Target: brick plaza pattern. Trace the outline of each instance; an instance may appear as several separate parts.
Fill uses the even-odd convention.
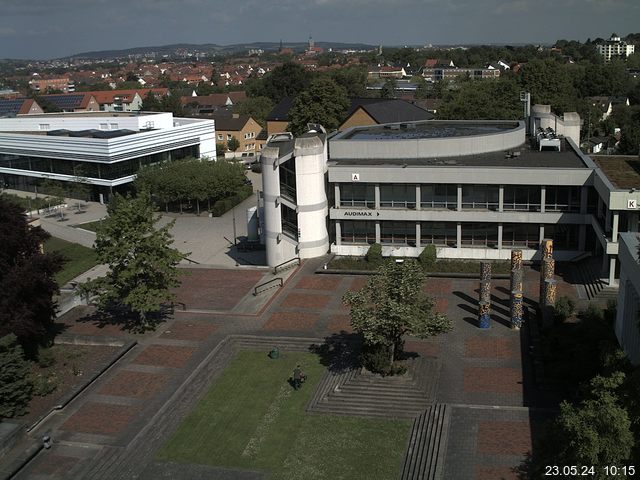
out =
[[[495,368],[473,367],[468,367],[464,369],[464,390],[467,392],[479,392],[505,394],[521,394],[523,389],[521,368]]]
[[[135,417],[139,410],[137,407],[91,402],[87,402],[62,425],[61,429],[69,431],[110,436],[114,436],[121,432]]]
[[[99,392],[99,394],[139,398],[149,398],[156,394],[164,385],[168,379],[168,375],[164,374],[132,371],[122,370],[104,386]]]
[[[158,366],[176,368],[180,368],[184,366],[196,350],[190,347],[186,347],[159,345],[149,345],[134,359],[133,363]]]

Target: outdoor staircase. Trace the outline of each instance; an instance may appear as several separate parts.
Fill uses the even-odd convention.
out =
[[[578,262],[572,266],[572,282],[578,286],[581,294],[580,297],[590,301],[595,299],[598,295],[607,285],[600,277],[599,272],[599,258],[590,258],[585,260]]]
[[[358,369],[348,369],[337,372],[328,372],[321,381],[307,407],[308,412],[393,418],[414,418],[432,404],[435,398],[440,366],[439,361],[432,359],[416,358],[408,361],[408,373],[402,376],[384,377]]]
[[[451,413],[451,408],[444,404],[436,404],[423,411],[414,421],[407,450],[405,456],[400,480],[437,480],[442,478]]]

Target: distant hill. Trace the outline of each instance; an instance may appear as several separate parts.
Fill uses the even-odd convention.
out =
[[[227,45],[209,44],[174,44],[161,46],[137,47],[128,49],[85,52],[75,54],[64,58],[81,59],[109,59],[126,57],[130,55],[148,55],[154,53],[156,56],[175,55],[178,50],[186,50],[190,52],[199,52],[209,54],[224,54],[239,53],[251,49],[261,49],[267,52],[276,52],[280,46],[280,42],[254,42],[252,43]],[[315,42],[315,45],[326,50],[330,48],[336,50],[344,49],[367,50],[376,48],[376,46],[361,44],[333,42]],[[308,46],[307,42],[295,42],[291,43],[283,43],[283,47],[290,48],[294,50],[303,50]]]

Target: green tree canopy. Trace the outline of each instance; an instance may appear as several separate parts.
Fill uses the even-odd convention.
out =
[[[126,197],[116,194],[108,208],[108,217],[103,221],[98,229],[95,247],[100,262],[109,265],[109,271],[107,275],[84,284],[81,289],[89,294],[98,296],[99,305],[103,310],[118,305],[123,306],[136,315],[135,327],[144,329],[149,326],[148,315],[153,312],[159,312],[163,303],[170,301],[174,297],[170,290],[178,286],[178,272],[176,266],[185,255],[170,246],[173,242],[170,230],[174,222],[155,229],[155,224],[160,218],[154,214],[152,205],[147,195],[142,195],[136,198]]]
[[[288,61],[267,74],[260,80],[250,82],[247,86],[247,94],[252,97],[265,96],[269,98],[275,103],[279,102],[283,97],[294,97],[307,88],[313,75],[305,69],[302,65]]]
[[[56,305],[52,297],[59,289],[53,275],[62,268],[63,258],[56,254],[41,254],[41,245],[50,236],[40,227],[31,227],[28,223],[26,216],[19,206],[0,196],[0,272],[0,337],[12,333],[30,350],[45,339],[54,321],[56,310]]]
[[[423,270],[416,260],[410,259],[401,263],[389,262],[380,267],[378,274],[370,277],[366,286],[357,292],[347,292],[343,298],[343,302],[350,307],[350,317],[354,331],[363,335],[366,346],[389,351],[389,364],[393,363],[396,353],[402,349],[404,335],[408,334],[421,338],[426,338],[450,330],[453,324],[444,315],[433,310],[434,301],[423,293],[422,288],[425,278]]]
[[[384,83],[380,91],[380,98],[395,98],[396,96],[397,81],[393,78],[388,78]]]
[[[345,89],[329,78],[320,78],[313,81],[307,90],[303,91],[293,102],[289,115],[290,119],[289,128],[296,136],[305,132],[308,123],[318,123],[322,125],[328,130],[336,129],[341,123],[350,103]]]
[[[266,125],[266,118],[274,107],[274,103],[268,97],[262,96],[250,97],[235,106],[234,109],[237,113],[250,116],[264,128]]]
[[[227,147],[230,151],[235,152],[237,151],[240,146],[240,142],[238,140],[235,136],[232,136],[227,142]]]
[[[523,115],[523,109],[519,99],[520,90],[516,82],[509,78],[499,79],[475,80],[464,82],[455,90],[448,90],[445,95],[443,103],[438,110],[438,118],[445,119],[520,119]]]
[[[26,406],[30,400],[33,387],[30,377],[30,367],[29,362],[25,360],[23,350],[14,334],[10,334],[0,337],[0,370],[0,418],[4,417],[9,418],[23,414]]]

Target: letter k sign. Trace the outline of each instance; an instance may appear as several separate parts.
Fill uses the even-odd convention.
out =
[[[637,209],[637,200],[635,199],[628,199],[628,203],[627,208],[630,209]]]

